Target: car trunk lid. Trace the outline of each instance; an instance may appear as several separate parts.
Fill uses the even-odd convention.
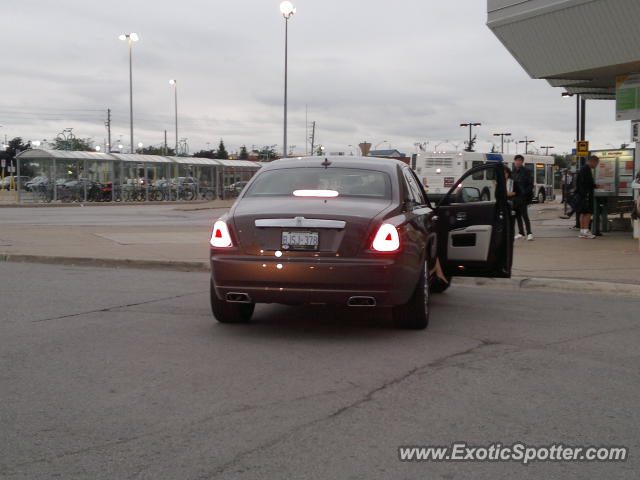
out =
[[[296,198],[283,196],[267,198],[245,198],[237,204],[233,213],[233,223],[239,246],[243,253],[259,255],[265,252],[283,250],[283,232],[306,232],[317,233],[318,247],[307,250],[292,248],[287,249],[290,255],[299,256],[355,256],[362,247],[368,235],[371,221],[392,204],[389,199],[358,199],[346,197],[328,198]]]

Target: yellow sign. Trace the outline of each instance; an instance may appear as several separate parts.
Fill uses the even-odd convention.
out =
[[[577,142],[576,155],[578,157],[588,157],[589,149],[589,142],[587,141],[579,141]]]

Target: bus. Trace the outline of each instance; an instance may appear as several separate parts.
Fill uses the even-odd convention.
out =
[[[471,168],[489,162],[501,162],[513,169],[514,154],[485,153],[475,152],[439,152],[437,153],[420,153],[412,156],[412,168],[420,179],[431,200],[438,202],[454,185],[455,181]],[[524,167],[530,170],[534,183],[534,201],[541,203],[555,199],[553,184],[553,175],[554,157],[526,154]],[[493,174],[493,170],[486,170],[473,175],[469,181],[465,182],[465,186],[477,187],[481,194],[481,200],[486,201],[493,200],[492,196],[494,179],[488,177]]]

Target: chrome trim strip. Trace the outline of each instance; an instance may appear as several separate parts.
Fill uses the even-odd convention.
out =
[[[319,219],[307,219],[303,217],[297,217],[293,218],[269,219],[255,219],[255,226],[259,228],[264,227],[298,228],[315,228],[338,229],[344,229],[346,225],[345,221]]]

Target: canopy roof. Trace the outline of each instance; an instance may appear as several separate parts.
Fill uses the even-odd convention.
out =
[[[30,149],[24,151],[17,155],[17,158],[26,159],[54,159],[108,161],[106,162],[119,161],[137,163],[149,163],[199,165],[251,168],[259,169],[261,166],[260,162],[245,160],[237,160],[215,159],[192,157],[182,157],[135,154],[106,153],[79,151],[53,150],[43,149]]]
[[[587,98],[600,99],[615,98],[615,77],[640,71],[640,30],[637,25],[640,18],[640,1],[634,0],[487,0],[488,18],[487,25],[532,78],[545,79],[554,87],[563,87],[570,93],[581,93]]]

